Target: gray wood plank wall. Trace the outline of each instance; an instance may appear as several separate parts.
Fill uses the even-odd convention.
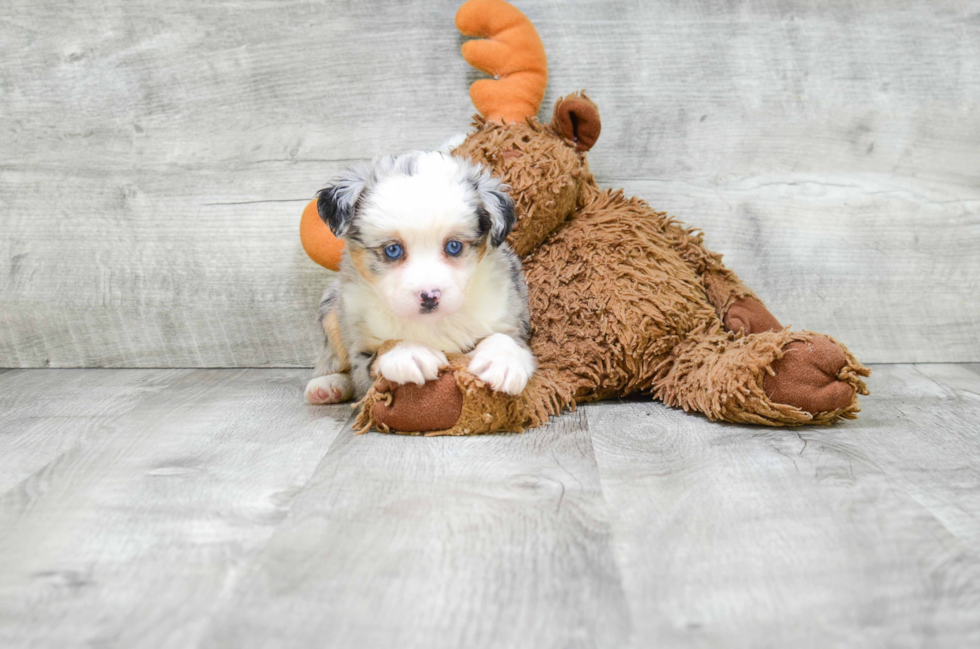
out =
[[[0,12],[0,307],[0,366],[309,366],[317,340],[312,314],[328,274],[306,258],[297,239],[298,216],[306,199],[345,164],[381,153],[434,146],[469,123],[468,83],[477,77],[460,58],[452,19],[458,1],[252,2],[7,0]],[[600,106],[605,126],[590,161],[601,183],[624,188],[707,232],[707,239],[786,322],[829,333],[845,341],[866,362],[980,361],[980,110],[980,5],[969,0],[833,2],[555,2],[516,1],[539,27],[552,63],[548,107],[559,95],[585,87]]]

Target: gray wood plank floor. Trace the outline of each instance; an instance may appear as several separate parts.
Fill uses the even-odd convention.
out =
[[[592,404],[527,434],[454,439],[351,434],[349,406],[309,407],[302,402],[303,370],[19,370],[0,373],[0,647],[624,647],[968,647],[980,641],[980,365],[877,365],[861,419],[837,427],[786,430],[715,424],[646,400]]]

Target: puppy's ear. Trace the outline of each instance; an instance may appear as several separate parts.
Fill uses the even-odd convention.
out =
[[[513,229],[516,222],[516,214],[514,201],[509,194],[509,188],[483,168],[475,165],[469,168],[469,180],[477,195],[477,213],[481,234],[488,235],[492,246],[497,247],[502,244]]]
[[[367,184],[367,178],[363,171],[358,169],[349,169],[332,185],[321,189],[317,194],[317,207],[320,218],[327,224],[334,235],[340,238],[348,231],[355,215],[355,209],[362,195]]]
[[[516,220],[515,203],[502,185],[499,189],[486,192],[483,198],[483,203],[490,219],[490,239],[492,247],[499,247],[506,239],[515,226]]]
[[[351,211],[338,204],[336,187],[329,186],[320,190],[317,194],[317,208],[319,216],[330,229],[333,234],[339,238],[346,231],[352,216]]]

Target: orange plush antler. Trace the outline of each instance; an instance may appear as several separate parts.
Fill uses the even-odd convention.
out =
[[[520,11],[503,0],[469,0],[457,11],[456,26],[463,35],[484,37],[462,44],[462,55],[470,65],[495,77],[474,82],[470,89],[470,97],[475,107],[489,120],[521,122],[527,117],[537,115],[547,84],[547,59],[542,41],[530,20]]]

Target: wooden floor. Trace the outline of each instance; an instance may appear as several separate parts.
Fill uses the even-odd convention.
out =
[[[836,427],[787,430],[720,425],[645,400],[587,406],[523,435],[426,439],[373,434],[352,436],[350,406],[310,407],[302,403],[303,370],[0,370],[0,647],[534,647],[966,647],[980,644],[980,366],[965,364],[876,366],[860,420]]]

